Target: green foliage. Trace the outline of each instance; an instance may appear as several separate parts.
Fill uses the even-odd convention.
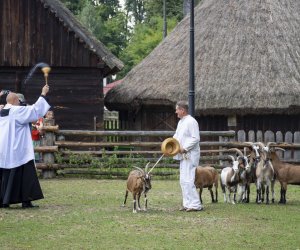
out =
[[[131,40],[129,42],[128,46],[124,49],[120,55],[122,61],[126,62],[123,70],[118,74],[118,78],[124,77],[131,69],[145,58],[163,39],[163,21],[162,17],[155,16],[149,19],[147,23],[137,24],[134,29]],[[174,18],[168,21],[168,33],[177,25],[177,20]]]
[[[179,21],[183,18],[183,0],[165,0],[166,2],[166,17],[171,19],[175,18],[178,22]],[[145,0],[145,4],[146,18],[150,19],[154,16],[158,16],[163,17],[163,0]]]
[[[118,74],[117,78],[119,79],[125,76],[128,72],[151,52],[160,42],[163,36],[163,14],[162,10],[163,0],[125,0],[125,10],[120,9],[120,0],[62,0],[63,2],[94,35],[98,39],[115,55],[121,59],[125,65],[124,69]],[[183,0],[166,0],[166,12],[167,16],[168,34],[182,18],[182,12]]]
[[[133,24],[138,24],[142,23],[145,17],[145,11],[144,4],[145,0],[125,0],[125,8],[127,12],[127,13],[131,13],[130,22],[135,23]]]
[[[81,11],[87,2],[87,0],[59,0],[65,4],[65,5],[73,14],[78,15]]]
[[[57,152],[59,153],[54,153],[55,161],[55,162],[59,164],[63,164],[64,163],[64,159],[61,153],[62,152]]]
[[[94,34],[96,38],[106,45],[108,48],[114,55],[119,56],[121,50],[125,47],[127,42],[126,37],[127,33],[125,28],[126,26],[126,19],[124,13],[118,10],[118,4],[112,5],[103,4],[95,5],[88,1],[78,16],[79,20]],[[114,2],[119,2],[117,1],[111,1]]]

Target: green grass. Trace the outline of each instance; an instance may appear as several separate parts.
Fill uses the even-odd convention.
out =
[[[181,203],[181,194],[178,181],[153,180],[152,189],[149,193],[149,211],[132,214],[132,199],[130,195],[125,208],[120,207],[123,201],[126,181],[122,180],[68,179],[56,179],[54,180],[40,180],[46,198],[37,202],[41,208],[24,210],[15,205],[9,209],[0,209],[0,249],[295,249],[300,249],[300,188],[296,186],[289,186],[287,194],[288,201],[286,205],[273,204],[269,205],[258,205],[254,203],[254,189],[252,192],[250,204],[224,204],[220,188],[219,191],[219,203],[212,204],[207,190],[203,191],[205,211],[188,213],[178,211]],[[275,188],[278,202],[278,182]]]

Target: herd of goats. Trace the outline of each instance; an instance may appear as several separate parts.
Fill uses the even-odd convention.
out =
[[[257,192],[256,199],[256,203],[263,203],[265,198],[266,204],[269,204],[269,192],[271,189],[272,197],[272,203],[274,203],[274,188],[275,180],[278,180],[281,186],[279,203],[286,204],[286,198],[287,184],[291,184],[300,185],[300,166],[282,162],[276,153],[277,150],[285,151],[282,148],[276,147],[276,143],[270,142],[266,145],[261,142],[247,142],[248,147],[244,149],[244,153],[237,148],[228,149],[231,152],[236,152],[236,155],[228,155],[230,161],[230,165],[221,169],[220,177],[218,172],[213,166],[197,166],[195,174],[195,185],[199,190],[200,199],[202,204],[202,192],[203,188],[208,188],[211,195],[212,202],[218,202],[218,185],[219,179],[224,197],[224,202],[228,202],[234,204],[237,202],[242,202],[249,203],[250,189],[250,184],[255,182]],[[144,170],[138,167],[134,170],[130,172],[127,181],[127,188],[123,205],[124,207],[127,199],[128,192],[131,192],[133,196],[133,212],[135,213],[141,209],[140,204],[140,196],[144,193],[145,201],[145,205],[144,210],[147,211],[147,193],[151,188],[151,177],[147,165]],[[236,194],[239,186],[239,196],[236,201]],[[215,187],[215,198],[212,188]],[[246,154],[250,149],[250,154]],[[230,198],[233,193],[233,199]]]

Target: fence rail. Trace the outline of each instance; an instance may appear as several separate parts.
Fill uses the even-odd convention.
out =
[[[58,126],[51,125],[45,126],[46,136],[47,140],[44,141],[43,146],[37,147],[34,150],[48,156],[48,160],[38,163],[37,168],[43,171],[51,171],[61,169],[68,169],[65,173],[76,173],[81,174],[85,171],[90,174],[98,170],[105,175],[109,175],[109,171],[103,171],[103,169],[116,169],[127,168],[135,164],[143,164],[147,162],[155,162],[161,154],[160,147],[161,143],[165,138],[173,136],[175,131],[96,131],[74,130],[59,130]],[[278,147],[287,149],[281,155],[283,162],[300,163],[300,132],[293,133],[289,132],[286,133],[266,131],[264,134],[260,131],[254,132],[236,131],[200,131],[200,136],[206,138],[206,141],[200,141],[201,153],[201,164],[209,164],[213,165],[217,168],[222,168],[224,163],[228,158],[228,154],[235,152],[229,148],[243,148],[248,146],[247,142],[276,142]],[[157,169],[164,169],[159,175],[166,176],[172,175],[169,173],[178,174],[178,165],[172,159],[168,158],[157,165]],[[124,177],[124,171],[119,174]],[[111,141],[112,137],[118,139]],[[52,158],[49,161],[49,154]],[[56,153],[56,159],[53,158]],[[76,163],[76,157],[79,164]],[[67,142],[64,138],[68,138]]]

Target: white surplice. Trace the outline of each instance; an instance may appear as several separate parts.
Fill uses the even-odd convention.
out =
[[[9,114],[6,116],[0,117],[0,168],[9,169],[15,168],[21,166],[29,161],[34,159],[34,152],[29,124],[35,121],[44,116],[50,107],[44,97],[39,97],[36,103],[30,106],[14,106],[9,104],[5,105],[4,109],[9,109]]]
[[[173,158],[180,161],[180,183],[182,191],[183,201],[183,206],[187,208],[200,209],[202,206],[200,202],[199,196],[194,183],[195,179],[195,170],[199,163],[200,157],[200,150],[199,141],[200,143],[199,127],[198,123],[192,116],[188,115],[182,118],[179,122],[174,136],[173,137],[177,139],[182,147],[188,152],[185,154],[178,154]]]

